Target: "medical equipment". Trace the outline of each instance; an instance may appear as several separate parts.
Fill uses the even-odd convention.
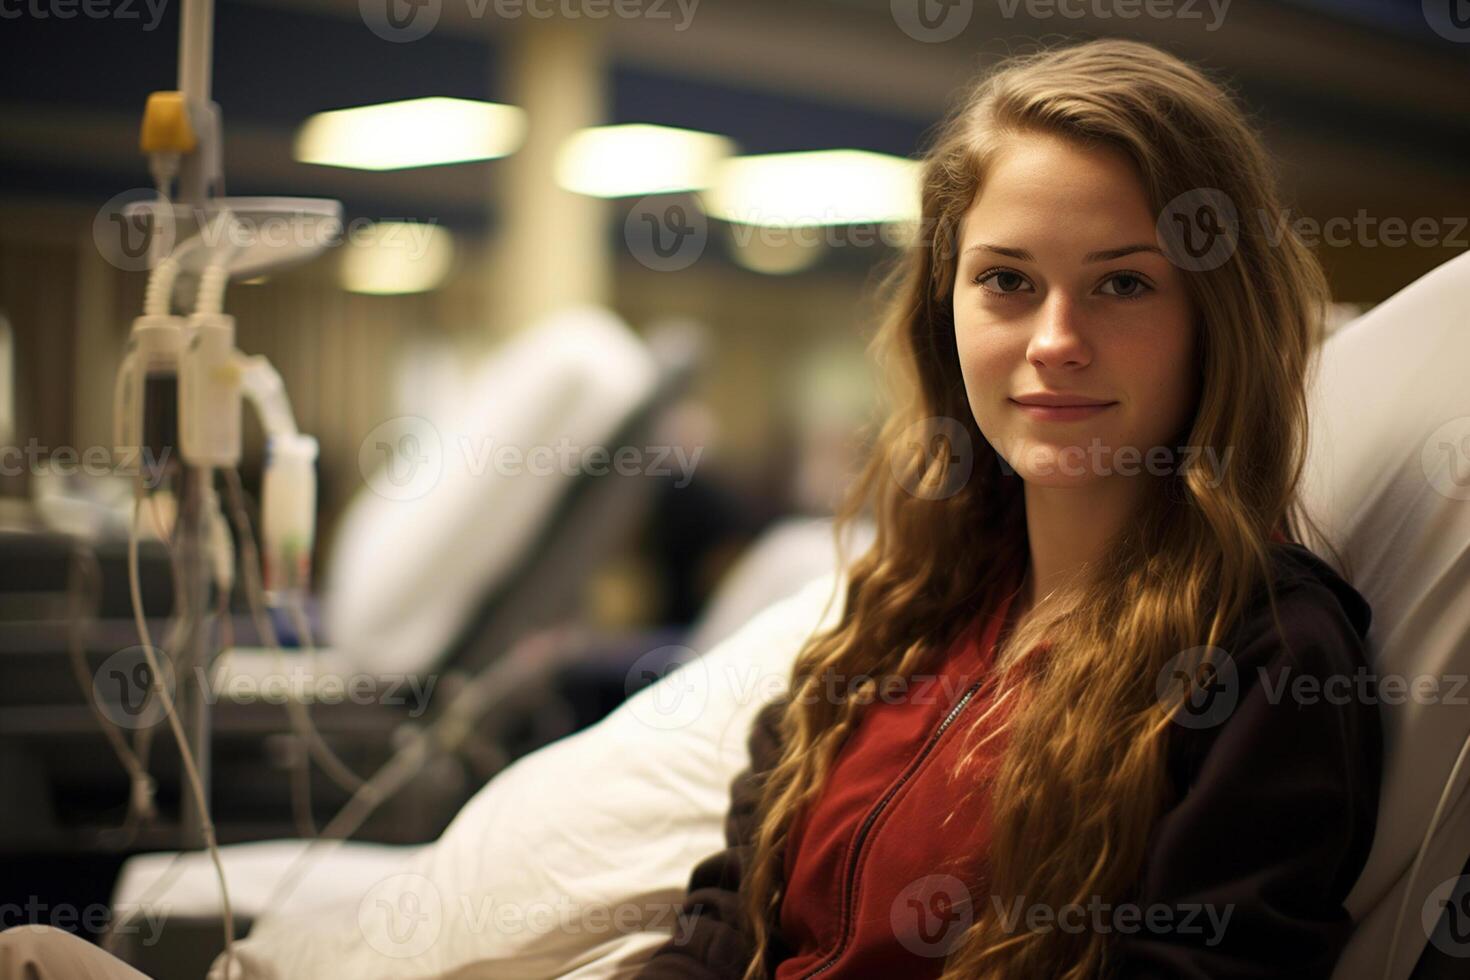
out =
[[[341,842],[401,787],[404,779],[450,760],[471,770],[466,797],[511,761],[500,748],[517,724],[555,716],[559,701],[553,682],[564,665],[592,661],[606,641],[576,625],[590,577],[639,524],[659,485],[645,473],[593,469],[561,474],[482,472],[459,493],[448,471],[430,494],[411,500],[385,500],[369,478],[352,509],[361,517],[409,512],[410,521],[342,520],[328,562],[326,605],[360,603],[375,572],[373,600],[414,621],[423,614],[408,598],[421,590],[409,559],[434,546],[422,523],[437,515],[459,551],[489,559],[470,579],[470,598],[444,623],[446,640],[424,667],[439,683],[423,717],[402,719],[395,734],[398,752],[311,842],[280,842],[291,854],[290,861],[265,860],[252,844],[221,848],[232,886],[242,879],[250,890],[232,908],[241,923],[321,900],[334,891],[323,870],[349,866],[355,853],[379,853]],[[648,328],[644,339],[607,311],[574,308],[531,325],[493,354],[468,402],[482,402],[483,414],[457,433],[474,443],[485,432],[519,445],[550,444],[563,437],[590,445],[641,446],[659,443],[664,423],[678,407],[702,353],[698,331],[675,324]],[[159,949],[122,944],[119,954],[141,968],[165,975],[174,965],[163,953],[176,947],[199,948],[218,931],[219,903],[200,901],[200,856],[152,854],[129,859],[114,891],[119,907],[137,912],[164,903],[171,909],[167,940]],[[356,673],[406,670],[408,662],[379,662],[381,646],[359,647],[352,642],[360,627],[322,657],[322,670]],[[630,369],[617,385],[598,379],[614,367]],[[404,561],[375,562],[366,554],[407,552]],[[253,667],[238,649],[229,658],[242,672]],[[500,379],[529,375],[534,383],[505,386]],[[180,892],[193,896],[188,914],[181,910]],[[441,565],[451,557],[429,550]]]
[[[252,274],[315,254],[328,237],[249,236],[250,228],[273,220],[333,233],[340,224],[339,203],[223,198],[220,111],[210,98],[213,0],[185,0],[181,14],[178,91],[154,93],[148,101],[139,138],[158,191],[158,201],[133,206],[133,215],[148,217],[151,267],[143,313],[134,323],[114,393],[114,446],[133,465],[134,507],[129,531],[128,564],[131,604],[152,687],[177,742],[189,790],[184,808],[185,836],[210,852],[220,882],[227,962],[233,957],[233,917],[208,802],[209,717],[204,681],[191,668],[212,669],[213,647],[207,609],[211,584],[227,597],[233,588],[234,555],[213,484],[214,470],[225,469],[240,540],[247,545],[246,582],[257,624],[273,649],[280,650],[262,608],[251,535],[243,517],[235,468],[240,459],[242,402],[247,395],[260,412],[272,447],[266,487],[267,551],[272,601],[285,606],[297,603],[309,569],[315,489],[308,474],[315,461],[315,442],[297,432],[278,377],[263,359],[246,357],[234,347],[234,319],[223,311],[224,288],[232,275]],[[140,585],[138,554],[140,523],[152,489],[176,473],[184,490],[170,538],[178,556],[183,638],[167,668],[150,635]],[[134,790],[129,818],[147,819],[153,813],[152,784],[140,759],[113,740],[132,775]],[[294,704],[293,722],[319,758],[333,758],[312,730],[303,705]],[[174,312],[175,291],[194,277],[193,313],[187,317]],[[329,767],[339,778],[345,766]],[[178,177],[178,204],[172,195]]]

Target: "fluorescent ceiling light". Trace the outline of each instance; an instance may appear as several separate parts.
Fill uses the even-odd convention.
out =
[[[919,216],[919,162],[895,156],[859,150],[843,149],[733,157],[718,165],[714,184],[700,195],[702,205],[710,216],[727,221],[771,227],[802,227],[884,222],[916,221]]]
[[[726,224],[732,257],[738,264],[750,270],[770,275],[789,275],[809,268],[820,258],[826,248],[820,236],[823,232],[809,231],[805,232],[737,224]]]
[[[716,134],[649,124],[628,124],[587,128],[572,134],[558,151],[554,172],[558,185],[578,193],[607,198],[689,191],[709,186],[715,165],[735,152],[732,140]]]
[[[368,170],[390,170],[496,158],[512,153],[523,143],[526,127],[525,111],[515,106],[449,97],[431,97],[317,113],[305,121],[296,136],[295,159],[308,163]]]
[[[355,231],[342,257],[340,279],[342,287],[350,292],[381,295],[412,293],[432,290],[442,283],[450,269],[454,255],[453,236],[449,231],[435,224],[412,222],[378,222],[365,231]]]

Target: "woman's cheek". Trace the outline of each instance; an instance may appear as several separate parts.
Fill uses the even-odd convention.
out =
[[[1194,381],[1192,370],[1192,350],[1188,340],[1181,342],[1181,330],[1163,330],[1143,347],[1131,353],[1130,360],[1148,373],[1138,388],[1137,421],[1155,430],[1148,434],[1156,441],[1166,440],[1188,421],[1193,407],[1192,396]]]

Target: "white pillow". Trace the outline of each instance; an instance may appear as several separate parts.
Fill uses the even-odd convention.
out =
[[[335,908],[262,919],[235,950],[249,980],[343,976],[358,980],[494,976],[499,980],[558,976],[607,977],[629,974],[673,931],[673,916],[697,861],[722,848],[730,780],[749,763],[746,740],[756,712],[785,691],[794,656],[808,636],[835,623],[842,603],[831,571],[761,612],[730,637],[633,696],[601,722],[521,758],[486,785],[462,810],[437,842],[420,850],[408,864]],[[222,957],[211,970],[210,980],[224,980]],[[665,662],[661,651],[649,651],[649,665]]]
[[[1336,332],[1324,346],[1309,399],[1312,435],[1304,503],[1350,564],[1351,581],[1373,607],[1369,640],[1378,677],[1465,677],[1470,670],[1470,257],[1469,253],[1444,264]],[[1470,727],[1470,686],[1457,692],[1446,684],[1438,703],[1383,703],[1386,750],[1384,782],[1376,836],[1367,864],[1346,905],[1359,924],[1334,974],[1334,980],[1382,979],[1391,935],[1407,883],[1408,871]],[[1424,948],[1439,911],[1435,889],[1458,876],[1470,852],[1470,770],[1461,773],[1411,893],[1390,980],[1407,977]]]

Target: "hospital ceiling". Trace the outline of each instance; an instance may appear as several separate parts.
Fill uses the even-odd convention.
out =
[[[1070,9],[1087,16],[1036,21],[1002,14],[1010,0],[977,1],[966,33],[944,44],[918,43],[896,28],[888,0],[700,0],[682,30],[677,0],[660,0],[668,19],[600,20],[608,63],[607,122],[654,122],[725,133],[746,153],[845,146],[912,155],[952,94],[980,65],[1038,39],[1122,33],[1155,43],[1230,78],[1257,114],[1295,189],[1326,207],[1334,200],[1392,207],[1395,194],[1432,194],[1467,213],[1466,149],[1470,140],[1470,44],[1453,44],[1427,30],[1417,4],[1367,0],[1233,0],[1224,26],[1211,30],[1209,0],[1174,0],[1201,17],[1124,20],[1097,16],[1094,0],[1072,0]],[[303,119],[321,110],[429,95],[503,100],[503,71],[518,22],[473,15],[484,3],[442,0],[437,28],[415,43],[388,44],[365,27],[357,0],[217,0],[214,93],[224,112],[227,189],[234,194],[276,193],[338,197],[351,213],[432,218],[469,229],[493,221],[495,161],[440,166],[425,180],[423,170],[374,172],[312,166],[292,160],[292,136]],[[174,87],[178,2],[167,0],[152,30],[148,0],[131,0],[137,20],[13,17],[0,23],[0,202],[97,202],[148,182],[135,142],[139,113],[149,91]]]

